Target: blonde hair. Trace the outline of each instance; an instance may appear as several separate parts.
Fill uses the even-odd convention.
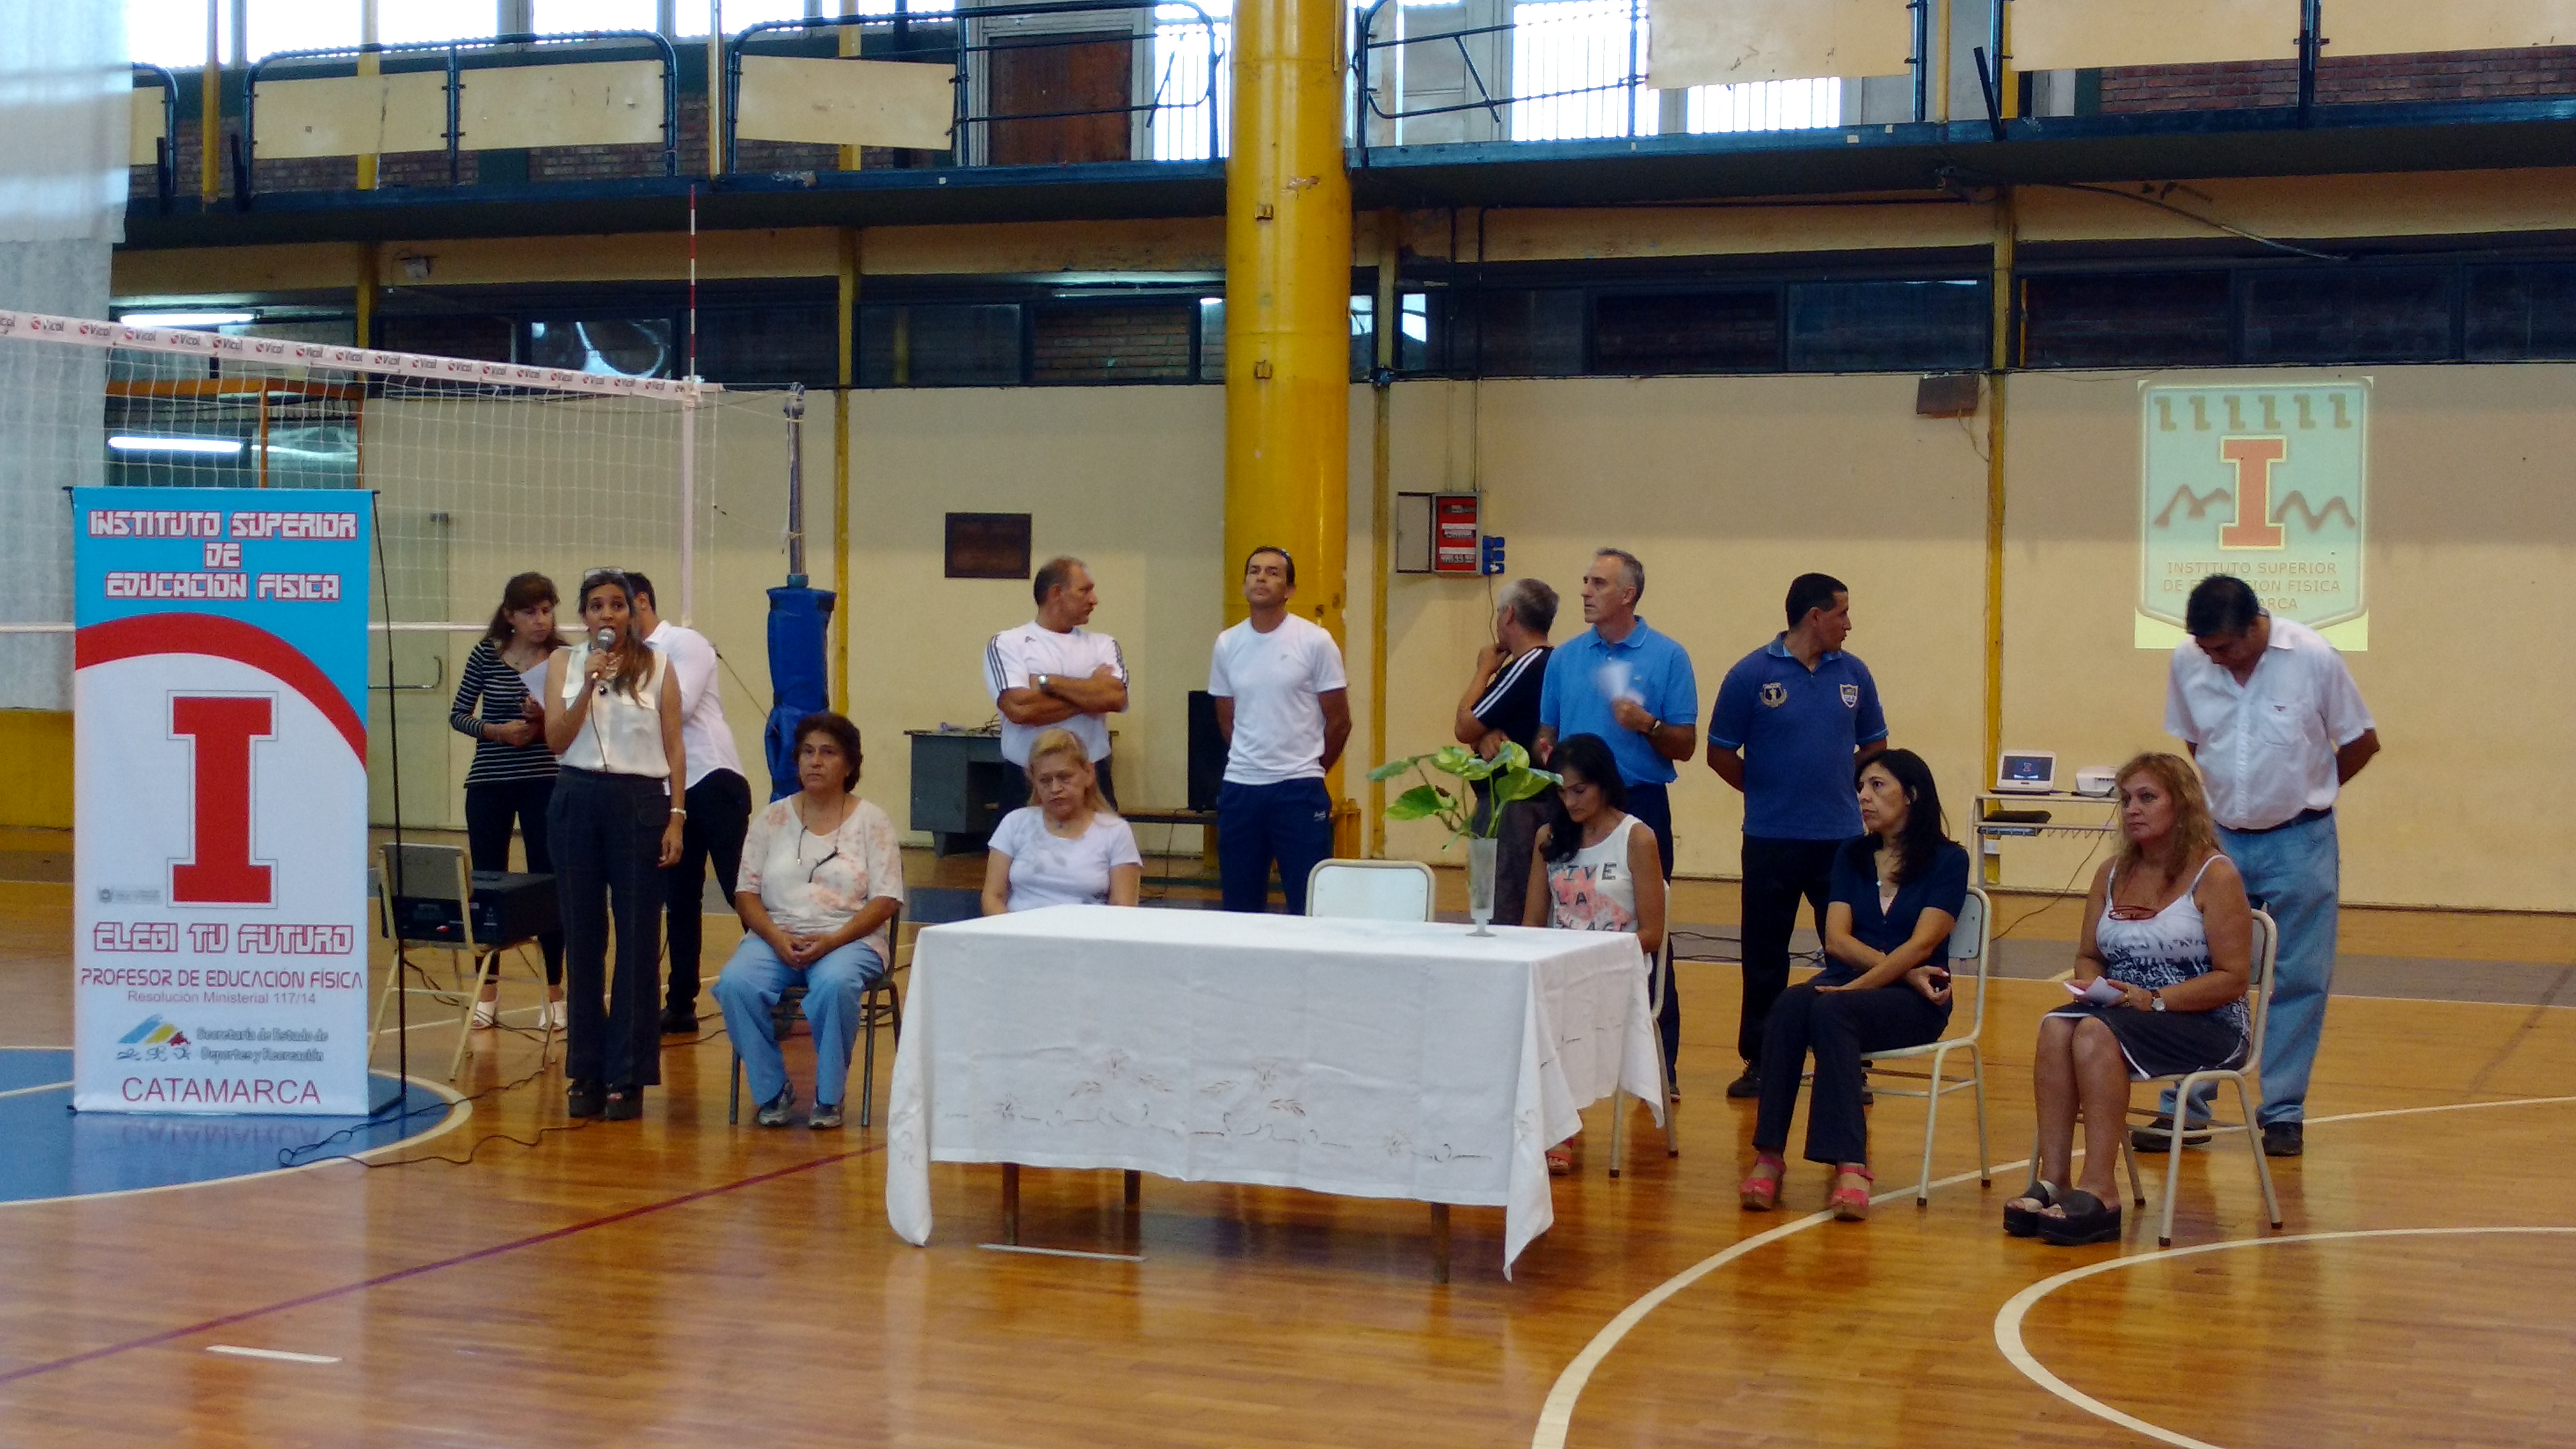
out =
[[[1084,743],[1069,731],[1055,727],[1038,735],[1032,744],[1026,768],[1031,784],[1030,805],[1041,805],[1036,792],[1035,775],[1040,762],[1053,756],[1064,755],[1076,762],[1090,778],[1086,784],[1086,802],[1092,811],[1102,814],[1115,814],[1098,786],[1097,774]]]
[[[2115,791],[2137,775],[2150,775],[2174,803],[2175,821],[2164,864],[2173,872],[2219,850],[2217,831],[2207,805],[2204,789],[2192,763],[2170,752],[2148,752],[2137,755],[2121,767],[2115,779]],[[2136,841],[2124,838],[2118,862],[2125,867],[2145,863],[2146,853]]]

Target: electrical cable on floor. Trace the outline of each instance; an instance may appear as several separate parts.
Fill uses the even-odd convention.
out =
[[[1991,939],[1996,942],[2002,941],[2021,925],[2072,898],[2073,887],[2099,854],[2108,834],[2097,834],[2090,849],[2063,886],[2044,903],[2025,912],[2001,930],[1995,932]]]

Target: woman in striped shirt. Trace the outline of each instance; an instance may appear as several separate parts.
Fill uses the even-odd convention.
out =
[[[548,577],[530,571],[511,577],[486,632],[469,654],[452,708],[451,727],[479,742],[465,782],[465,810],[472,866],[475,871],[507,871],[510,867],[510,838],[515,821],[524,841],[529,872],[552,873],[546,813],[556,782],[558,764],[544,741],[542,707],[537,700],[550,654],[562,643],[554,624],[558,593]],[[549,986],[548,1012],[557,1028],[566,1024],[562,985],[563,941],[559,931],[540,936]],[[497,984],[490,984],[474,1008],[473,1022],[478,1028],[498,1025]]]

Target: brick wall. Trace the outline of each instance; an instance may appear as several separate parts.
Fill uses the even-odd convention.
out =
[[[1128,306],[1042,306],[1033,321],[1033,382],[1048,383],[1190,379],[1191,334],[1197,323],[1195,302],[1176,305],[1169,302]]]
[[[2319,65],[2318,100],[2325,105],[2576,96],[2576,46],[2392,56],[2334,57],[2330,51]],[[2233,109],[2296,104],[2298,67],[2291,61],[2107,69],[2102,72],[2101,111],[2108,113]]]

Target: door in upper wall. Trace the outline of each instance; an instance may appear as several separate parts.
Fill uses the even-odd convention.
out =
[[[986,125],[989,165],[1026,165],[1130,160],[1133,125],[1130,112],[1137,39],[1131,31],[1090,31],[994,36],[987,60],[989,115],[997,118]]]

